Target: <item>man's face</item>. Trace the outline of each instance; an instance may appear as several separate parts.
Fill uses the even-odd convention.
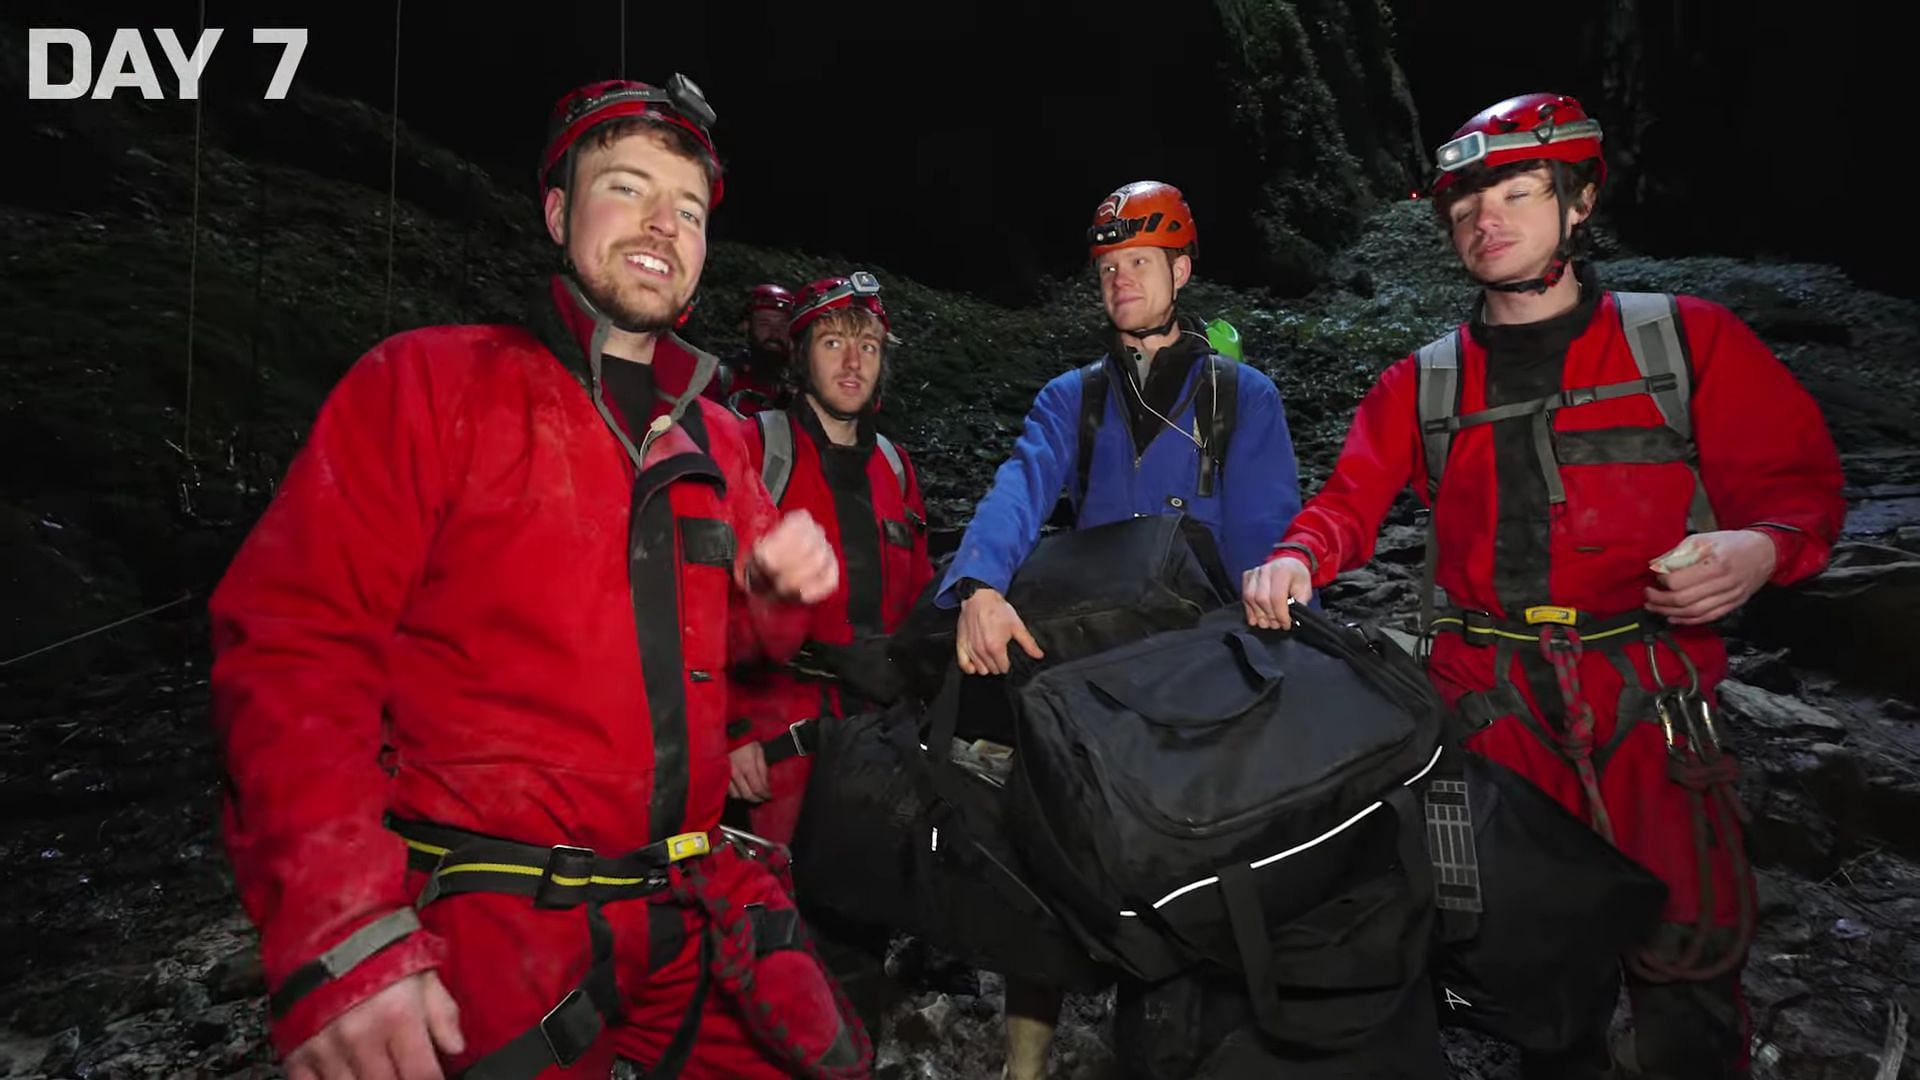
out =
[[[1114,325],[1123,331],[1132,332],[1164,325],[1171,317],[1177,292],[1186,282],[1190,273],[1190,260],[1184,254],[1174,255],[1167,249],[1148,247],[1128,247],[1105,252],[1094,262],[1106,312]]]
[[[756,309],[751,312],[748,325],[748,336],[753,349],[759,352],[785,354],[790,350],[788,313],[769,309]]]
[[[1544,166],[1503,179],[1481,191],[1458,198],[1448,209],[1453,245],[1467,271],[1478,280],[1495,283],[1523,281],[1544,276],[1561,243],[1560,203],[1556,197],[1550,170]],[[1586,215],[1577,209],[1568,215],[1568,228]]]
[[[884,346],[883,331],[877,319],[869,317],[860,319],[844,318],[824,319],[813,328],[808,356],[813,392],[826,404],[844,414],[856,413],[866,406],[877,388]]]
[[[662,138],[644,130],[623,136],[604,149],[583,139],[570,195],[550,188],[546,204],[547,225],[556,244],[564,240],[588,298],[621,322],[644,331],[669,330],[696,290],[707,252],[706,228],[710,190],[703,166],[668,149]],[[571,215],[570,233],[564,215]]]

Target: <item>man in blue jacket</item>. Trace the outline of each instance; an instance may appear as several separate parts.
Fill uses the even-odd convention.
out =
[[[1216,353],[1200,320],[1178,314],[1176,299],[1192,274],[1196,236],[1192,214],[1180,192],[1166,183],[1142,180],[1114,191],[1098,207],[1087,239],[1111,327],[1107,354],[1094,364],[1056,377],[1040,391],[1016,446],[977,508],[936,598],[940,607],[960,606],[956,647],[959,665],[968,675],[1005,674],[1009,669],[1008,643],[1015,640],[1035,660],[1043,653],[1003,594],[1064,491],[1072,501],[1076,529],[1152,514],[1186,514],[1209,527],[1233,581],[1262,564],[1301,506],[1296,462],[1278,389],[1263,372]],[[1043,1073],[1062,997],[1058,989],[1009,978],[1006,999],[1007,1079],[1037,1080]]]
[[[1090,253],[1111,327],[1107,354],[1093,365],[1063,374],[1042,387],[1013,451],[975,512],[936,598],[940,607],[960,606],[956,647],[959,666],[969,674],[1005,674],[1009,667],[1008,642],[1016,642],[1037,660],[1042,651],[1003,594],[1063,492],[1072,498],[1077,529],[1149,514],[1186,514],[1210,528],[1234,581],[1262,563],[1301,506],[1296,462],[1278,389],[1265,373],[1215,353],[1199,320],[1179,315],[1176,297],[1191,277],[1197,237],[1190,208],[1176,187],[1142,180],[1113,191],[1098,207],[1089,234]],[[1080,444],[1087,428],[1092,427],[1090,447]]]

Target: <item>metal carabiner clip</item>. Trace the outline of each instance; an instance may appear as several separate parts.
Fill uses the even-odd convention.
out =
[[[1677,688],[1663,688],[1653,697],[1653,706],[1663,729],[1667,749],[1670,755],[1679,756],[1682,751],[1679,740],[1684,736],[1676,730],[1674,710],[1681,707],[1678,701],[1679,693]]]
[[[1697,747],[1710,747],[1714,756],[1718,756],[1723,748],[1713,722],[1712,708],[1704,696],[1695,691],[1687,690],[1679,695],[1688,723],[1690,737]]]
[[[747,858],[754,861],[763,861],[765,857],[783,848],[779,843],[744,830],[722,824],[719,829],[723,836]]]

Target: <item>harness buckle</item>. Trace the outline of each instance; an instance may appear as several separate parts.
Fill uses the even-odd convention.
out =
[[[590,884],[597,855],[593,849],[565,844],[552,846],[549,850],[547,861],[541,872],[542,879],[533,899],[536,908],[558,909],[569,908],[580,902],[581,895],[578,890]]]
[[[1546,623],[1568,626],[1578,626],[1579,612],[1574,608],[1551,605],[1536,605],[1525,609],[1524,614],[1525,622],[1530,625]]]
[[[562,1068],[569,1067],[578,1061],[588,1047],[572,1036],[564,1027],[566,1017],[561,1014],[575,1005],[585,996],[577,986],[541,1018],[538,1026],[554,1060]]]
[[[788,726],[788,734],[793,744],[796,756],[804,757],[809,756],[809,752],[803,742],[800,733],[801,727],[814,723],[813,718],[804,718],[793,722]]]
[[[668,862],[676,862],[695,856],[708,854],[711,850],[711,840],[706,832],[695,832],[674,835],[665,840]]]

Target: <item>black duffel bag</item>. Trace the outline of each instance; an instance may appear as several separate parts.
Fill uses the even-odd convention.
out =
[[[1432,884],[1416,787],[1440,755],[1443,707],[1411,657],[1381,635],[1349,628],[1295,604],[1291,632],[1252,629],[1236,605],[1192,627],[1039,673],[1023,690],[1014,776],[1014,833],[1033,872],[1093,953],[1147,981],[1201,966],[1243,973],[1262,1028],[1279,1040],[1330,1049],[1355,1046],[1401,1010],[1410,994],[1427,992],[1423,980],[1432,931]]]
[[[1518,773],[1476,754],[1450,750],[1426,792],[1443,913],[1431,972],[1442,1023],[1472,1028],[1542,1054],[1563,1051],[1590,1032],[1594,1017],[1604,1015],[1617,990],[1619,956],[1651,936],[1667,897],[1667,886]],[[1471,847],[1451,821],[1471,821]],[[1447,881],[1478,884],[1476,889],[1449,889]]]
[[[996,781],[951,760],[961,676],[956,668],[924,713],[916,704],[904,701],[882,712],[825,721],[793,845],[795,890],[804,905],[852,921],[909,933],[970,966],[1089,992],[1111,982],[1115,974],[1098,966],[1029,881],[1006,829],[1003,789]],[[970,679],[995,692],[1000,679]]]
[[[1038,665],[1016,666],[1009,676],[1016,685],[1037,670],[1140,640],[1151,633],[1193,626],[1203,614],[1235,599],[1238,586],[1227,577],[1213,536],[1204,525],[1184,515],[1172,514],[1135,518],[1079,530],[1060,531],[1041,539],[1015,574],[1005,595],[1046,656]],[[945,572],[937,574],[893,635],[890,653],[909,693],[930,701],[955,663],[955,638],[958,608],[942,609],[934,604]],[[1017,644],[1009,643],[1009,652],[1026,656]]]

